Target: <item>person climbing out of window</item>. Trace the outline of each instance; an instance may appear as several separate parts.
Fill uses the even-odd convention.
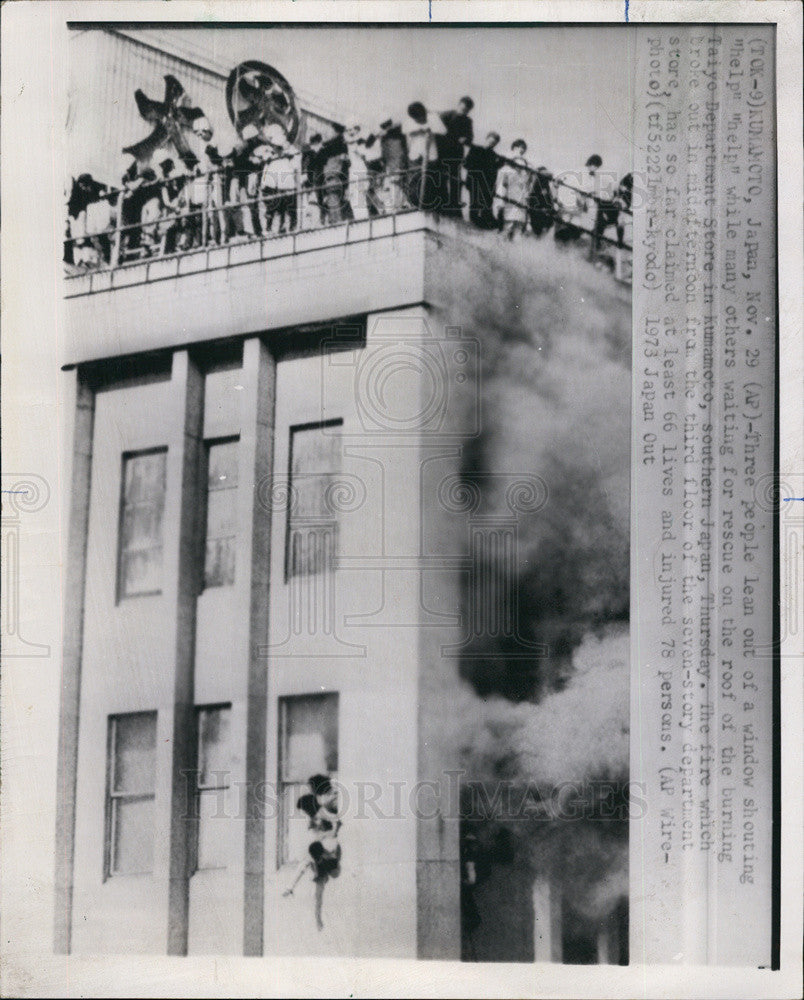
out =
[[[308,817],[308,829],[313,837],[308,846],[308,855],[299,862],[292,884],[282,893],[284,897],[292,896],[297,885],[308,871],[312,873],[312,879],[315,884],[315,919],[319,931],[323,930],[322,907],[324,889],[329,879],[338,877],[340,873],[341,847],[338,838],[341,822],[338,815],[337,793],[326,774],[314,774],[308,781],[311,792],[300,797],[296,804]]]

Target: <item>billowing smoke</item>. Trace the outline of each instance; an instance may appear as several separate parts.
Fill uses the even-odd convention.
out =
[[[562,690],[550,692],[537,702],[524,701],[516,703],[495,695],[481,699],[467,694],[461,714],[466,724],[463,730],[462,753],[467,772],[473,780],[492,784],[498,781],[522,782],[544,787],[554,787],[566,783],[578,786],[590,781],[627,782],[629,766],[629,701],[628,636],[627,625],[611,625],[603,634],[589,633],[571,657],[571,679]]]
[[[623,788],[628,778],[629,736],[629,667],[628,663],[631,334],[630,297],[609,274],[598,271],[575,250],[563,250],[547,240],[522,250],[485,257],[489,274],[475,287],[460,290],[474,302],[472,313],[482,345],[483,434],[468,450],[462,475],[483,490],[485,513],[504,515],[505,483],[520,477],[538,476],[547,490],[544,505],[518,515],[517,555],[510,569],[518,622],[516,635],[478,637],[461,668],[470,686],[463,718],[463,757],[467,778],[488,791],[500,787],[551,790],[575,783],[582,797],[601,783]],[[526,812],[502,817],[484,827],[487,838],[504,826],[516,862],[537,877],[549,877],[579,914],[600,920],[627,890],[627,822],[584,817],[572,821]],[[466,599],[477,604],[478,595],[470,592]]]
[[[462,671],[481,695],[498,693],[512,700],[531,699],[566,680],[571,653],[589,631],[612,621],[627,620],[629,593],[629,530],[631,314],[630,298],[608,273],[597,272],[589,262],[547,240],[520,253],[486,257],[483,281],[463,289],[481,344],[482,435],[467,450],[463,474],[484,493],[484,514],[507,516],[506,485],[518,478],[539,477],[546,489],[546,501],[538,510],[519,513],[517,555],[513,592],[516,596],[520,637],[547,646],[547,655],[524,659],[522,646],[507,639],[479,640]]]

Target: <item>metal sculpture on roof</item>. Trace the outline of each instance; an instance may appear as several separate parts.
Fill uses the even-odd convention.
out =
[[[135,91],[135,98],[141,117],[154,126],[150,135],[144,139],[123,149],[123,153],[129,153],[140,163],[148,163],[157,149],[173,146],[179,157],[191,152],[184,133],[191,131],[193,122],[204,113],[200,108],[191,106],[190,100],[183,86],[174,76],[167,74],[165,78],[165,96],[162,102],[149,99],[140,88]]]
[[[284,76],[271,66],[255,60],[248,60],[233,69],[228,78],[226,88],[226,102],[230,118],[238,134],[242,135],[243,129],[250,125],[255,127],[260,135],[273,123],[281,126],[290,142],[294,142],[299,134],[301,118],[293,89]]]

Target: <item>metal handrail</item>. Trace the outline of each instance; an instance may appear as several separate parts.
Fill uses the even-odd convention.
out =
[[[73,246],[105,238],[110,241],[109,260],[92,269],[114,269],[129,261],[123,259],[128,252],[123,239],[129,234],[153,231],[160,235],[159,252],[137,257],[136,262],[188,253],[218,245],[268,238],[274,235],[289,235],[346,223],[348,239],[348,215],[330,222],[324,220],[326,209],[319,195],[341,191],[341,209],[350,202],[349,191],[365,183],[364,197],[376,195],[373,207],[361,221],[387,217],[415,210],[437,210],[438,206],[424,205],[425,181],[430,164],[425,160],[421,166],[390,174],[380,171],[346,177],[332,177],[329,182],[315,186],[302,182],[298,171],[294,172],[294,188],[264,189],[254,197],[232,200],[223,194],[220,204],[213,200],[213,181],[218,177],[232,176],[231,171],[221,169],[147,181],[148,187],[158,187],[161,194],[167,186],[178,182],[183,184],[178,196],[185,203],[180,211],[164,206],[157,218],[121,225],[125,196],[135,193],[137,187],[108,188],[91,203],[118,198],[115,224],[104,232],[65,237],[64,244]],[[292,196],[294,200],[295,227],[288,233],[264,232],[260,209],[267,210],[269,203]],[[565,218],[551,191],[551,205],[545,210],[554,222],[565,222],[596,240],[630,252],[631,246],[585,228]],[[250,214],[252,232],[239,232],[210,241],[210,222],[216,215],[219,229],[228,228],[233,212]],[[165,247],[170,229],[174,225],[177,233],[191,233],[191,240],[195,245],[185,246],[174,252],[166,252]],[[204,185],[205,205],[189,209],[188,188],[200,182]],[[610,207],[611,203],[552,177],[549,183],[566,187],[599,204]],[[492,204],[507,203],[529,211],[531,205],[495,193],[490,193]],[[304,211],[314,204],[321,215],[321,221],[313,227],[305,227]],[[392,205],[384,204],[380,193],[391,185],[397,188]],[[500,157],[501,161],[510,164],[535,176],[544,176],[534,169]],[[236,229],[247,228],[242,221],[234,224]],[[630,209],[617,206],[619,210],[631,215]],[[411,197],[415,182],[418,197]],[[187,230],[191,220],[195,229]],[[255,221],[259,223],[260,233],[256,231]],[[258,167],[250,175],[260,174]]]

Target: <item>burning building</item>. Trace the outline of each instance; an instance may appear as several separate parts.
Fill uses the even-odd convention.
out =
[[[138,259],[67,277],[65,365],[71,403],[71,507],[59,770],[56,942],[59,951],[188,954],[330,954],[490,960],[623,961],[627,951],[627,826],[622,812],[534,815],[532,803],[572,783],[583,802],[605,781],[616,801],[628,779],[627,655],[630,363],[630,291],[571,248],[533,239],[514,242],[399,204],[388,214]],[[340,876],[282,895],[308,847],[308,822],[296,805],[314,774],[325,774],[340,790]],[[109,102],[132,103],[132,83],[154,95],[165,71],[181,79],[189,61],[121,34],[82,32],[80,45],[121,46],[114,65],[128,66]],[[525,811],[477,814],[470,801],[503,789],[528,795]],[[196,65],[193,87],[222,88],[224,78]],[[78,130],[83,97],[78,85],[70,108]]]

